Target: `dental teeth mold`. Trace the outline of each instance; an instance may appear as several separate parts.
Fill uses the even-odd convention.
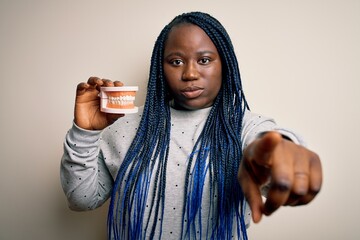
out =
[[[124,86],[120,87],[101,87],[99,97],[100,95],[100,109],[102,112],[123,114],[134,113],[138,112],[138,107],[135,106],[134,102],[136,98],[136,93],[138,90],[138,86]]]

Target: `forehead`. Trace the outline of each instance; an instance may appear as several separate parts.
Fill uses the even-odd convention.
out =
[[[167,48],[178,47],[197,47],[201,46],[206,47],[216,48],[215,46],[209,37],[201,28],[196,25],[189,23],[183,23],[172,27],[172,28],[169,33],[166,41],[165,42],[165,49]]]

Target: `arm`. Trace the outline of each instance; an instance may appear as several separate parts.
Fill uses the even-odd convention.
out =
[[[112,188],[113,180],[103,160],[98,141],[100,136],[100,131],[91,131],[82,129],[74,124],[73,126],[67,134],[64,144],[64,153],[61,161],[60,176],[63,189],[68,201],[69,208],[77,211],[94,209],[102,205],[108,198]]]
[[[287,139],[299,145],[305,146],[306,145],[304,141],[301,136],[286,128],[279,127],[273,119],[253,113],[247,110],[244,117],[243,121],[242,138],[242,148],[244,149],[255,140],[261,136],[265,133],[271,131],[275,131],[279,133]]]
[[[262,214],[269,215],[278,209],[281,205],[289,205],[294,206],[306,204],[312,201],[320,190],[322,181],[322,173],[320,160],[318,155],[301,145],[303,141],[290,131],[277,127],[274,121],[270,119],[267,119],[251,114],[245,119],[243,135],[244,149],[243,158],[239,169],[238,178],[253,214],[253,218],[254,222],[259,222],[261,218]],[[268,184],[269,189],[265,203],[262,200],[260,190],[266,184]]]
[[[108,114],[100,111],[99,88],[102,86],[122,86],[123,84],[117,81],[113,82],[109,80],[92,77],[85,83],[81,83],[77,85],[74,115],[74,125],[67,134],[64,146],[64,153],[61,162],[61,183],[71,209],[76,210],[84,210],[93,209],[103,204],[108,198],[111,191],[113,180],[105,164],[100,148],[99,141],[101,130],[115,122],[118,118],[123,116],[123,114]]]

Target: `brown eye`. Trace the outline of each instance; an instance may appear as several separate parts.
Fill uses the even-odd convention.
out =
[[[210,63],[210,59],[208,58],[201,58],[199,61],[199,63],[205,65],[209,63]]]
[[[175,60],[171,60],[170,63],[173,65],[178,66],[183,64],[183,61],[179,59],[173,59]]]

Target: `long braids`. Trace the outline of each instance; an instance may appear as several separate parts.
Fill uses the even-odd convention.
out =
[[[164,207],[164,203],[166,179],[166,166],[169,147],[170,121],[170,111],[165,99],[166,99],[165,81],[162,72],[162,52],[165,34],[165,29],[156,42],[151,60],[151,69],[150,69],[147,95],[142,116],[137,133],[121,165],[115,180],[109,208],[108,219],[108,237],[116,239],[139,239],[144,238],[143,222],[144,218],[144,213],[147,196],[151,197],[151,201],[150,212],[154,212],[153,218],[154,222],[149,224],[150,218],[146,220],[146,229],[151,225],[151,234],[154,234],[157,222],[158,214],[162,218]],[[153,192],[149,193],[150,178],[155,180]]]
[[[214,212],[215,220],[215,226],[208,238],[223,239],[231,238],[233,230],[233,224],[234,214],[237,222],[236,226],[240,226],[237,230],[238,236],[242,235],[243,239],[247,239],[246,234],[243,212],[238,212],[244,205],[244,197],[237,182],[236,177],[242,154],[241,145],[241,130],[243,114],[247,105],[242,89],[238,64],[231,41],[225,30],[219,22],[207,14],[197,12],[180,16],[180,20],[183,16],[188,16],[187,21],[198,26],[204,30],[217,48],[223,64],[223,80],[222,87],[210,113],[207,122],[199,139],[202,143],[199,152],[205,152],[210,146],[209,163],[210,184],[211,198],[215,200],[209,203],[215,202],[216,206],[210,205],[210,210]],[[187,225],[184,229],[186,234],[192,231],[192,228],[201,232],[202,230],[201,226],[197,229],[195,216],[201,209],[201,199],[202,193],[194,190],[203,184],[204,178],[195,179],[200,176],[194,173],[191,187],[187,181],[185,186],[189,188],[188,193],[195,196],[184,199],[185,209],[189,209],[188,214],[183,216],[183,222],[187,220]],[[207,171],[206,163],[202,157],[207,157],[207,155],[198,155],[196,160],[199,171]],[[186,179],[190,179],[190,162],[189,164]],[[199,220],[202,214],[197,214]],[[196,203],[191,202],[191,200],[196,201]],[[194,205],[196,209],[191,209]]]
[[[195,145],[189,160],[185,181],[182,234],[182,238],[192,238],[192,234],[206,230],[208,238],[215,239],[226,239],[232,236],[234,226],[236,226],[237,235],[247,239],[243,208],[245,200],[236,177],[242,154],[240,133],[244,111],[248,106],[243,93],[238,65],[231,41],[226,31],[218,21],[209,15],[201,12],[192,12],[177,16],[173,21],[162,30],[155,44],[152,55],[147,94],[142,117],[137,133],[128,151],[115,179],[108,215],[108,232],[109,238],[118,239],[144,239],[146,232],[150,232],[150,240],[154,237],[157,224],[160,224],[159,238],[161,238],[162,221],[164,212],[166,177],[166,167],[169,150],[171,118],[167,95],[168,91],[163,71],[163,57],[164,45],[168,34],[172,27],[182,23],[189,23],[197,25],[205,31],[217,48],[223,64],[223,76],[221,89],[214,103],[204,128]],[[208,222],[207,226],[201,226],[201,204],[206,172],[209,172],[210,184],[210,211],[214,217],[213,223]],[[144,215],[147,198],[151,200],[149,216],[145,219]],[[150,179],[154,179],[153,191],[149,192],[150,186]]]

